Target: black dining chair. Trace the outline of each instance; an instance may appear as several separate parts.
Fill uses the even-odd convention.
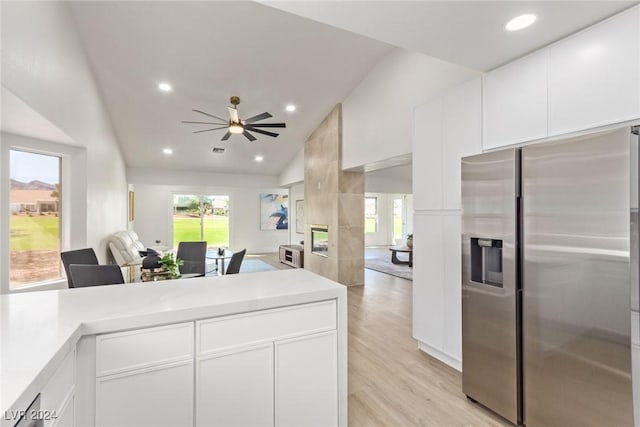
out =
[[[95,265],[99,264],[97,257],[93,248],[87,248],[62,252],[61,252],[60,256],[64,267],[68,283],[68,287],[71,288],[75,287],[74,283],[71,277],[69,267],[72,264]]]
[[[182,260],[184,263],[179,269],[181,274],[199,274],[204,276],[206,272],[206,262],[207,242],[201,241],[195,242],[180,242],[178,246],[176,257]]]
[[[114,264],[106,265],[91,265],[71,264],[69,267],[71,277],[76,288],[83,287],[118,284],[124,284],[124,279],[120,266]]]
[[[236,252],[233,254],[225,273],[226,274],[238,274],[244,257],[246,253],[246,249],[241,250],[243,251]]]

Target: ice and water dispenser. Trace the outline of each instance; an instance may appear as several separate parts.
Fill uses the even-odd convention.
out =
[[[483,238],[475,238],[471,237],[471,280],[475,282],[498,287],[503,287],[502,254],[502,240]]]

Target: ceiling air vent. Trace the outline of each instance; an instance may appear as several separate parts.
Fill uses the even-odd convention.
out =
[[[218,147],[214,147],[212,151],[213,153],[218,154],[222,154],[226,151],[224,150],[226,149]]]

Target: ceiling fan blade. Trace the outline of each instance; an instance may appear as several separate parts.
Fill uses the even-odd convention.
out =
[[[279,134],[262,130],[261,129],[253,128],[247,128],[247,130],[249,130],[252,132],[254,132],[266,135],[273,137],[277,137]]]
[[[191,111],[197,112],[201,114],[203,114],[210,117],[215,118],[224,122],[227,122],[227,120],[211,114],[204,112],[200,110],[195,110],[195,109]]]
[[[227,126],[221,126],[223,127],[219,127],[210,129],[195,131],[192,133],[199,133],[206,132],[214,130],[225,129],[229,127]]]
[[[256,140],[256,138],[248,132],[245,130],[243,133],[243,134],[248,140],[252,142]]]
[[[265,127],[268,128],[285,128],[287,124],[283,123],[265,123],[263,124],[251,124],[246,126],[249,128]]]
[[[220,125],[228,125],[228,123],[220,123],[208,122],[190,121],[182,121],[182,123],[193,124],[201,124]]]
[[[230,117],[232,122],[237,123],[239,123],[239,119],[237,109],[230,107],[228,107]]]
[[[249,118],[245,120],[244,121],[245,124],[249,124],[257,121],[266,119],[272,117],[272,116],[270,113],[266,112],[260,114]]]
[[[229,139],[232,134],[230,133],[232,132],[227,132],[221,139],[221,141],[225,141]]]

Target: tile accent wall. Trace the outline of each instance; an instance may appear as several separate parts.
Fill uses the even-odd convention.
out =
[[[311,271],[348,286],[364,284],[364,172],[346,172],[342,170],[342,105],[338,104],[311,135],[305,143],[304,173],[305,215],[305,267]],[[327,225],[329,229],[329,250],[328,257],[311,254],[311,238],[310,229],[312,224]]]

